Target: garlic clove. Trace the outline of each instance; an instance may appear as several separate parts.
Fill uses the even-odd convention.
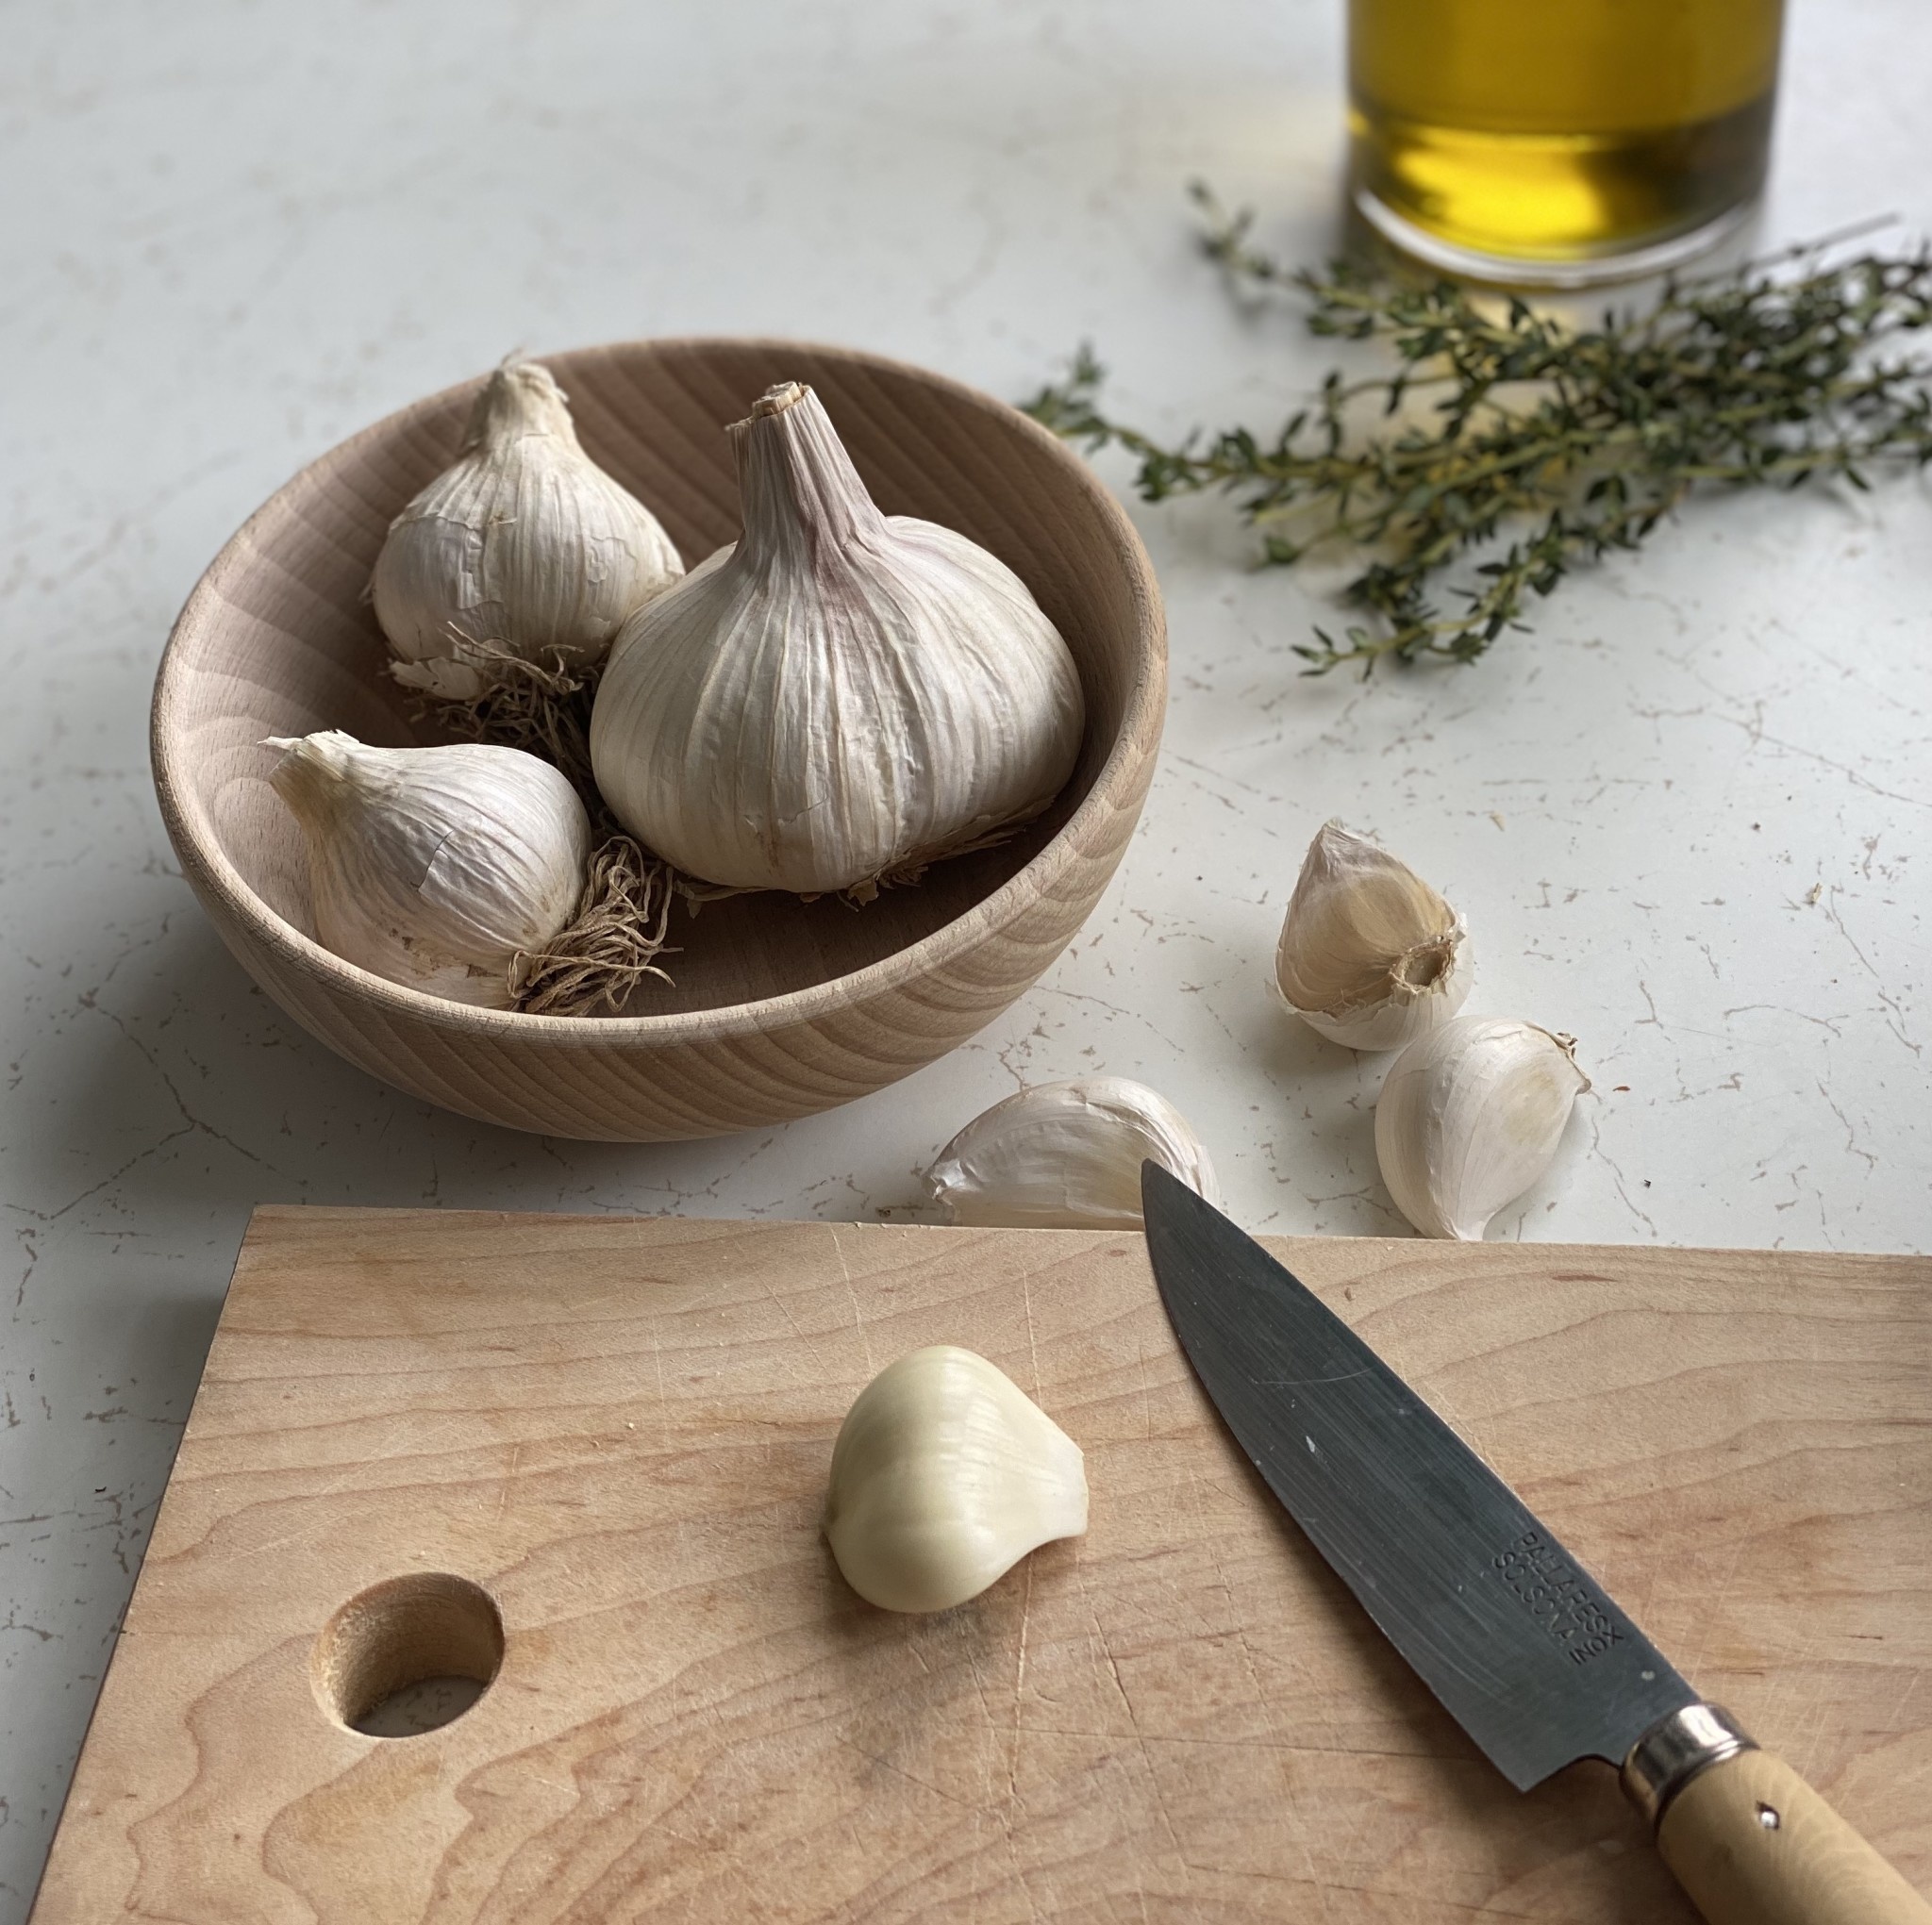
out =
[[[478,744],[404,749],[370,747],[337,730],[266,742],[284,753],[268,779],[294,814],[308,846],[313,915],[319,939],[334,954],[386,979],[457,1002],[492,1007],[511,1006],[510,968],[520,952],[541,950],[572,918],[584,884],[591,832],[584,806],[568,780],[550,764],[519,750]]]
[[[373,607],[395,659],[395,679],[445,699],[475,699],[487,687],[490,652],[577,666],[600,661],[625,618],[682,575],[683,562],[655,516],[583,453],[562,391],[545,367],[528,362],[507,364],[491,374],[474,408],[458,460],[420,492],[393,522],[371,578]]]
[[[844,1579],[867,1601],[895,1612],[945,1610],[979,1595],[1029,1552],[1047,1542],[1086,1533],[1088,1495],[1082,1451],[996,1367],[966,1349],[942,1344],[904,1354],[874,1377],[850,1407],[833,1449],[824,1532]]]
[[[1473,982],[1473,955],[1463,921],[1441,895],[1402,861],[1332,821],[1311,840],[1281,931],[1274,965],[1277,988],[1287,1005],[1325,1037],[1363,1052],[1403,1048],[1458,1012]]]
[[[1176,1108],[1156,1091],[1125,1078],[1097,1077],[1031,1087],[994,1105],[956,1135],[925,1174],[930,1193],[952,1224],[1118,1229],[1141,1228],[1141,1164],[1151,1157],[1217,1206],[1221,1196],[1207,1151]]]
[[[1576,1097],[1591,1086],[1574,1059],[1575,1040],[1515,1020],[1465,1015],[1411,1043],[1391,1067],[1375,1109],[1374,1137],[1384,1183],[1404,1217],[1424,1236],[1479,1241],[1494,1214],[1537,1181],[1553,1159]]]
[[[995,557],[957,532],[911,518],[883,516],[869,495],[822,405],[808,388],[791,382],[771,390],[733,429],[744,534],[626,622],[596,693],[590,744],[598,788],[629,832],[690,875],[728,888],[862,892],[882,879],[974,845],[1043,811],[1073,773],[1085,725],[1082,691],[1071,652],[1024,584]]]

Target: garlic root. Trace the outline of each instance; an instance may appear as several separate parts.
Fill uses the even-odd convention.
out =
[[[595,827],[615,826],[595,787],[589,752],[588,736],[599,664],[573,665],[559,651],[550,650],[542,659],[525,659],[492,644],[478,644],[465,651],[486,680],[475,696],[441,696],[427,689],[414,689],[410,714],[441,737],[526,751],[559,768],[578,792]]]
[[[568,1016],[622,1013],[632,992],[649,976],[669,984],[673,980],[656,958],[673,952],[668,942],[669,917],[676,887],[673,871],[625,835],[608,836],[591,855],[585,884],[573,921],[540,948],[518,954],[509,975],[517,1007],[525,1013]]]

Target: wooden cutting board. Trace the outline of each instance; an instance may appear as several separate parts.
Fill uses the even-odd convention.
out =
[[[33,1915],[39,1925],[135,1918],[221,1925],[783,1920],[1681,1921],[1691,1917],[1604,1767],[1579,1766],[1524,1799],[1508,1790],[1386,1644],[1237,1454],[1174,1346],[1137,1236],[276,1208],[256,1215]],[[1271,1247],[1417,1385],[1591,1567],[1693,1682],[1786,1755],[1924,1890],[1932,1880],[1932,1262],[1783,1253],[1279,1238]],[[1085,1448],[1093,1501],[1089,1536],[1041,1551],[972,1605],[927,1618],[874,1611],[844,1588],[816,1530],[832,1437],[855,1392],[891,1357],[939,1339],[969,1344],[1005,1368]],[[369,1737],[331,1715],[384,1668],[489,1670],[500,1618],[502,1668],[473,1710],[423,1736]]]

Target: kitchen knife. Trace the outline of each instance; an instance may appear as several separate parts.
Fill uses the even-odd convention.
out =
[[[1623,1787],[1650,1821],[1662,1856],[1711,1925],[1932,1925],[1932,1907],[1787,1765],[1757,1745],[1726,1712],[1704,1701],[1548,1529],[1378,1356],[1274,1258],[1191,1189],[1150,1160],[1141,1170],[1149,1256],[1164,1304],[1189,1359],[1224,1421],[1261,1476],[1391,1642],[1479,1747],[1520,1791],[1580,1758],[1599,1758],[1620,1768]]]

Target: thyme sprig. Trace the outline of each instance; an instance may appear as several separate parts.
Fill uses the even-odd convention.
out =
[[[1024,405],[1036,420],[1092,451],[1114,444],[1137,458],[1136,489],[1150,503],[1202,490],[1225,492],[1261,531],[1264,561],[1290,565],[1324,543],[1367,551],[1366,564],[1341,592],[1345,605],[1377,618],[1296,648],[1315,674],[1353,661],[1369,673],[1383,657],[1473,662],[1521,619],[1529,596],[1548,596],[1574,564],[1637,547],[1695,490],[1840,480],[1862,490],[1876,465],[1932,461],[1932,368],[1894,345],[1932,325],[1932,252],[1828,258],[1826,241],[1720,276],[1674,281],[1642,312],[1606,311],[1598,327],[1573,328],[1514,298],[1482,294],[1445,280],[1418,286],[1345,260],[1321,274],[1290,268],[1250,245],[1251,212],[1227,214],[1205,189],[1194,190],[1208,222],[1202,244],[1242,291],[1291,287],[1308,301],[1307,326],[1320,337],[1387,343],[1399,363],[1392,373],[1352,379],[1331,371],[1313,401],[1269,439],[1241,427],[1168,444],[1111,419],[1099,405],[1105,370],[1084,345],[1066,377]],[[1464,581],[1443,580],[1465,558]]]

